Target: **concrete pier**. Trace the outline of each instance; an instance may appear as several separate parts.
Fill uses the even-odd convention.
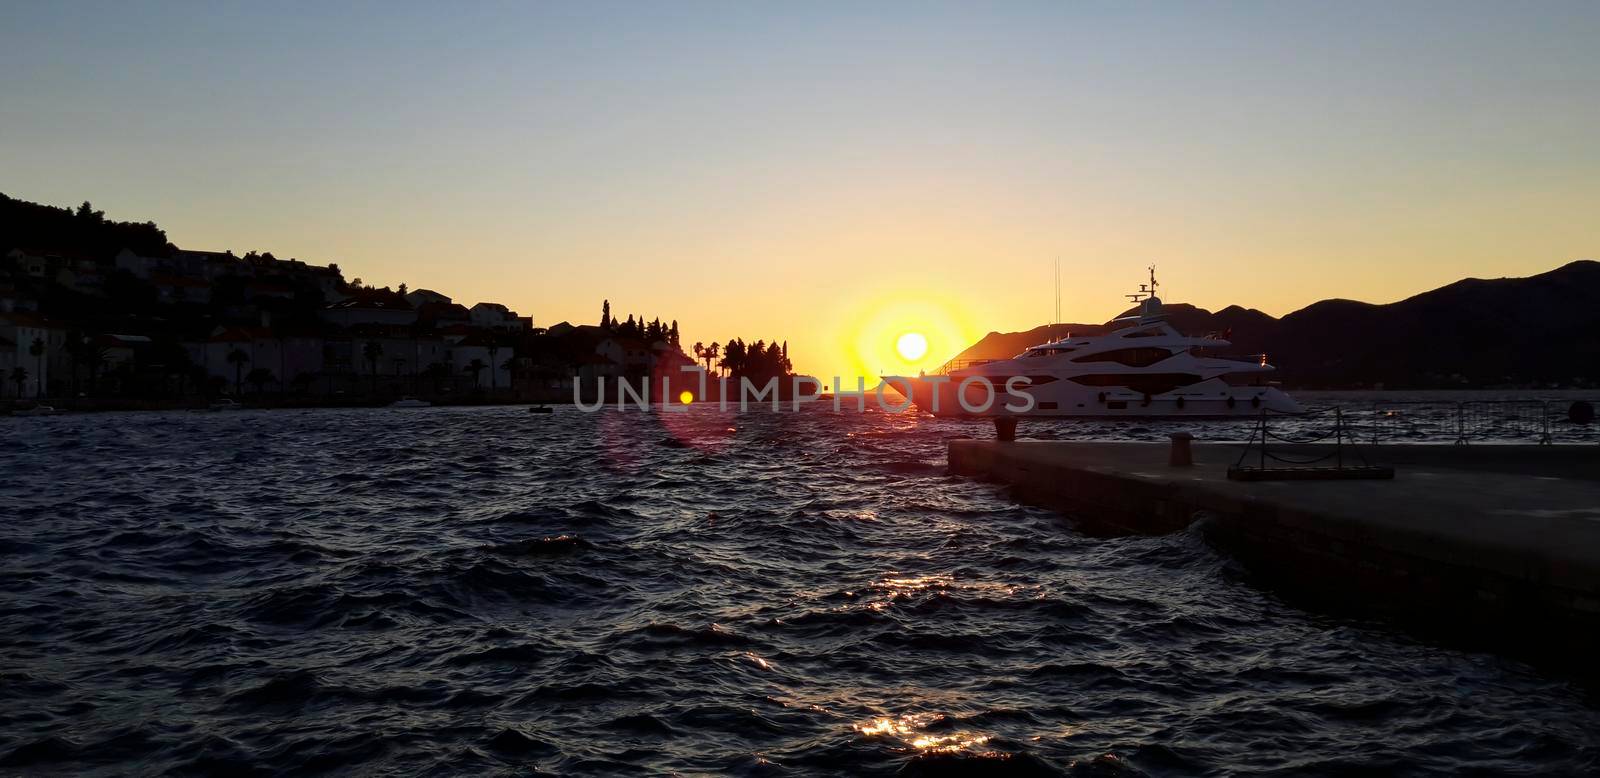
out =
[[[1397,468],[1395,481],[1230,481],[1225,472],[1243,450],[1235,445],[1193,443],[1193,466],[1170,465],[1168,444],[955,440],[948,445],[951,472],[1011,484],[1018,500],[1063,511],[1090,533],[1168,533],[1197,523],[1205,538],[1269,585],[1341,610],[1397,617],[1499,647],[1520,648],[1600,666],[1600,558],[1600,447],[1412,445],[1365,449],[1368,458]]]

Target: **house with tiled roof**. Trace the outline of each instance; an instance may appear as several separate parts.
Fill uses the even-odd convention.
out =
[[[408,292],[405,296],[408,302],[420,309],[426,305],[435,304],[450,305],[453,299],[448,296],[429,289],[419,289]]]
[[[159,299],[169,303],[195,303],[199,304],[210,303],[212,288],[211,283],[200,278],[157,273],[150,276],[150,283],[156,288]]]
[[[448,302],[425,302],[417,306],[418,323],[437,329],[441,329],[453,325],[468,325],[471,320],[469,310],[462,305]]]
[[[417,311],[405,300],[397,296],[386,296],[367,295],[352,298],[328,305],[322,312],[322,318],[332,324],[347,327],[363,324],[395,325],[408,326],[417,322]]]
[[[531,329],[531,318],[519,316],[502,304],[489,302],[479,302],[470,308],[471,322],[474,326],[516,332]]]
[[[10,365],[23,368],[29,373],[23,389],[24,396],[39,396],[48,390],[51,374],[52,362],[58,362],[66,339],[66,328],[58,323],[46,319],[34,313],[14,311],[0,314],[0,337],[12,345],[6,347],[11,353]],[[45,354],[35,356],[31,351],[35,342],[43,344]]]

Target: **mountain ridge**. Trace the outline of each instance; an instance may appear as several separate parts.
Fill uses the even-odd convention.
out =
[[[1470,276],[1392,303],[1378,304],[1341,298],[1321,300],[1279,317],[1235,303],[1214,312],[1185,303],[1169,303],[1163,307],[1174,327],[1188,335],[1232,331],[1230,353],[1240,355],[1266,353],[1280,371],[1279,377],[1291,386],[1337,388],[1456,388],[1527,385],[1560,386],[1600,386],[1600,262],[1585,258],[1532,276],[1485,279]],[[1108,331],[1109,323],[1045,325],[1021,332],[991,332],[954,359],[1006,359],[1039,342],[1069,334],[1094,335]]]

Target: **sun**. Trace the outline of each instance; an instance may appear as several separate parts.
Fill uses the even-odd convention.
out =
[[[896,342],[896,350],[901,357],[910,362],[914,362],[924,357],[928,350],[928,343],[926,337],[920,333],[910,332],[900,336]]]

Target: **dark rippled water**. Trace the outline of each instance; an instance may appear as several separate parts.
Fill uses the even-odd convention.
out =
[[[508,408],[109,415],[0,420],[0,654],[0,773],[33,774],[468,774],[546,772],[560,774],[1286,774],[1464,770],[1569,774],[1595,769],[1600,717],[1583,691],[1507,659],[1434,647],[1383,627],[1303,612],[1250,585],[1194,536],[1089,539],[1052,514],[1011,504],[998,488],[945,476],[943,441],[981,426],[879,414],[656,415],[559,411],[547,418]]]

